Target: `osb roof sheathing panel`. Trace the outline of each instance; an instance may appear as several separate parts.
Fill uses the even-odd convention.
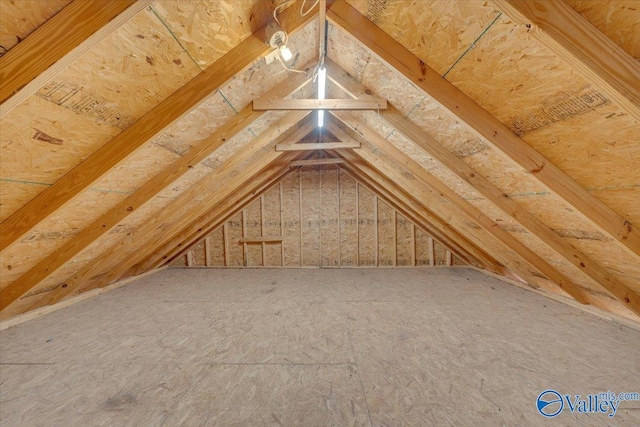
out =
[[[207,137],[220,126],[249,104],[251,100],[260,96],[271,87],[285,79],[288,73],[276,62],[268,66],[262,61],[257,61],[253,66],[233,78],[204,102],[168,128],[155,139],[146,144],[121,164],[108,173],[93,186],[92,190],[60,209],[36,227],[24,241],[15,245],[4,253],[1,261],[3,269],[11,265],[11,273],[3,274],[0,283],[0,288],[5,286],[35,265],[37,261],[72,238],[77,232],[70,233],[63,230],[81,230],[114,205],[122,200],[184,153],[189,148]],[[157,210],[166,205],[168,196],[174,198],[248,142],[271,125],[285,113],[266,113],[262,119],[250,124],[247,130],[232,138],[202,162],[207,168],[196,168],[155,197],[165,200],[158,205],[153,199],[149,202],[157,208],[147,213],[146,218],[151,217]],[[314,46],[317,25],[313,22],[290,38],[291,48],[300,53],[296,62],[305,63],[315,57],[316,49],[303,49],[303,46]],[[242,86],[240,93],[232,97],[235,106],[224,96],[224,92],[233,93]],[[125,225],[136,217],[132,215],[120,224]],[[47,236],[51,237],[34,240],[29,236]],[[312,95],[307,91],[296,95],[306,97]],[[69,263],[73,265],[77,257],[84,257],[82,253]],[[50,284],[49,279],[40,286]],[[103,243],[104,237],[95,241]],[[56,273],[55,280],[62,280]],[[24,253],[31,253],[30,257],[25,257]],[[51,231],[57,231],[55,238]]]
[[[603,238],[597,246],[589,243],[592,236],[603,236],[598,230],[557,196],[551,194],[526,171],[476,137],[465,126],[405,78],[365,50],[348,35],[330,25],[328,54],[333,60],[359,79],[377,95],[385,98],[412,121],[418,124],[437,141],[443,144],[504,192],[515,197],[520,204],[543,221],[553,230],[597,261],[615,253],[617,264],[624,272],[609,269],[610,273],[637,291],[640,281],[640,271],[635,258],[612,243],[612,239]],[[595,289],[602,295],[610,295],[602,287],[553,251],[461,180],[442,170],[437,162],[429,161],[422,164],[462,197],[467,199],[487,215],[498,220],[499,224],[566,275],[586,288]],[[392,127],[382,124],[375,127],[380,135],[395,143],[404,138],[393,131]],[[360,113],[363,120],[371,125],[376,113]],[[492,79],[484,79],[480,85],[489,86]],[[412,157],[420,162],[421,157],[414,152]],[[405,140],[400,147],[412,144]],[[624,129],[615,136],[624,135]],[[539,198],[543,198],[543,203],[537,203]],[[567,76],[574,75],[569,69]]]

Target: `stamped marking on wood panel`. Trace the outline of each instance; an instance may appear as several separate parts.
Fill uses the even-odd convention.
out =
[[[587,113],[593,110],[609,104],[610,102],[604,95],[593,89],[586,89],[561,101],[542,107],[525,116],[515,119],[511,122],[510,127],[519,137],[536,130],[573,117]]]
[[[36,128],[32,129],[36,131],[32,138],[36,140],[37,140],[49,143],[55,145],[61,145],[63,144],[63,140],[52,136],[47,134],[44,132]]]
[[[36,95],[46,100],[61,106],[78,114],[87,116],[123,130],[127,128],[135,122],[135,118],[124,113],[118,109],[114,103],[105,100],[97,97],[86,90],[83,87],[57,80],[54,80],[49,83],[39,90]]]

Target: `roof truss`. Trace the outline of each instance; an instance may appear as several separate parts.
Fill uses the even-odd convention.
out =
[[[587,191],[580,185],[515,134],[508,128],[409,51],[343,0],[336,0],[327,13],[327,18],[356,39],[370,51],[399,72],[434,99],[459,119],[484,140],[529,172],[548,188],[592,222],[596,226],[615,239],[635,256],[640,255],[640,234],[632,225]]]

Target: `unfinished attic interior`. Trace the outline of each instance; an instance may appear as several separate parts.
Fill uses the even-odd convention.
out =
[[[640,2],[633,0],[0,0],[0,425],[454,426],[640,425]],[[569,404],[606,391],[624,394],[596,407]]]

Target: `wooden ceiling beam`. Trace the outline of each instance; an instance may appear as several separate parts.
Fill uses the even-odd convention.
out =
[[[0,118],[10,111],[65,69],[78,58],[110,34],[114,32],[131,18],[151,4],[154,0],[75,0],[64,8],[4,55],[0,59]]]
[[[177,180],[219,148],[266,113],[262,112],[254,112],[249,105],[244,110],[217,129],[210,136],[195,144],[182,156],[127,197],[98,218],[72,238],[47,256],[9,285],[0,294],[9,301],[24,294],[45,280],[99,238],[108,232]],[[278,97],[295,92],[310,81],[310,77],[297,74],[277,85],[265,95]],[[289,115],[287,119],[278,122],[258,138],[276,138],[286,128],[299,121],[307,112],[297,112]],[[312,129],[308,127],[306,132],[299,137],[305,137]]]
[[[387,109],[387,101],[380,99],[369,99],[365,100],[355,99],[262,99],[253,101],[253,111],[284,110],[376,110],[374,111]]]
[[[290,167],[302,167],[324,165],[331,165],[344,163],[344,159],[340,158],[320,158],[318,159],[311,159],[297,160],[290,163]]]
[[[166,214],[180,208],[183,204],[188,203],[207,190],[212,184],[205,178],[215,176],[218,180],[227,175],[255,153],[261,151],[279,135],[296,125],[310,113],[301,111],[288,113],[264,132],[252,141],[245,145],[219,167],[199,181],[164,210],[162,214]],[[0,311],[4,310],[38,284],[41,280],[36,281],[30,277],[40,277],[47,273],[36,269],[28,276],[23,276],[10,284],[0,291]],[[250,167],[242,172],[252,171],[254,167]],[[275,151],[271,150],[273,154],[278,155]],[[44,264],[44,269],[49,268]]]
[[[262,27],[151,110],[132,125],[93,153],[85,160],[13,214],[0,224],[0,251],[5,249],[66,203],[86,190],[94,183],[144,144],[197,106],[232,77],[245,69],[271,49],[264,41],[265,27]],[[290,35],[302,28],[316,16],[312,13],[303,18],[295,6],[284,11],[280,17],[282,25]]]
[[[596,28],[564,1],[550,0],[531,0],[527,1],[511,0],[492,0],[493,4],[517,24],[530,27],[527,32],[557,55],[558,58],[566,63],[587,81],[604,92],[615,103],[640,123],[640,62]]]
[[[464,200],[460,196],[408,156],[370,128],[362,124],[359,119],[346,116],[346,112],[331,112],[336,118],[359,134],[376,148],[375,152],[363,145],[360,150],[354,152],[371,162],[378,162],[376,153],[385,155],[426,185],[434,190],[462,212],[471,220],[475,222],[528,262],[532,267],[541,272],[559,287],[578,301],[584,304],[592,304],[596,303],[586,292],[563,274],[558,271],[546,261],[501,227],[494,221],[470,203]]]
[[[328,11],[328,19],[340,28],[350,34],[370,51],[405,77],[468,126],[473,132],[527,171],[550,190],[590,221],[598,228],[621,243],[622,247],[636,255],[640,254],[640,232],[631,224],[586,190],[579,184],[515,134],[507,127],[413,54],[343,0],[336,0]]]
[[[341,142],[332,142],[312,143],[290,144],[277,144],[275,148],[276,151],[312,151],[319,150],[342,149],[356,149],[360,147],[360,143],[356,142]]]
[[[485,197],[506,214],[551,248],[558,254],[590,277],[613,295],[629,308],[640,313],[640,297],[632,290],[610,273],[606,269],[556,233],[536,217],[521,206],[514,200],[506,196],[502,191],[424,131],[419,126],[407,119],[391,105],[388,109],[381,113],[381,117],[389,124],[413,143],[422,149],[446,168]],[[369,90],[333,63],[326,64],[331,73],[333,79],[342,88],[348,91],[350,96],[367,98]],[[349,112],[334,112],[336,116],[353,124],[357,119]],[[633,300],[638,304],[635,308]]]

